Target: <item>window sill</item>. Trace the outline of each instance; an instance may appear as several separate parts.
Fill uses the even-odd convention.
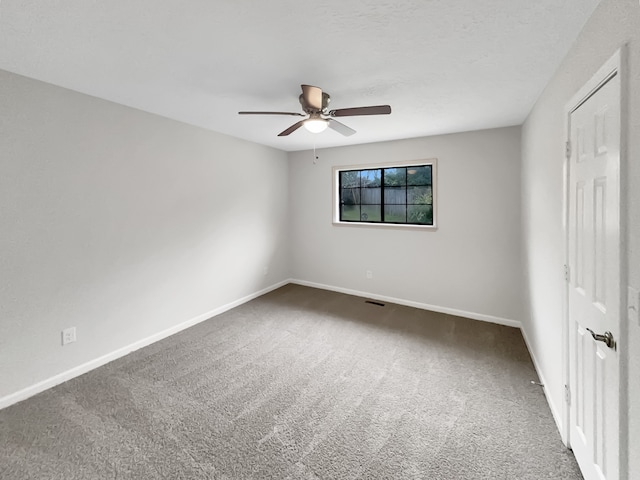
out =
[[[404,224],[382,223],[356,222],[347,222],[333,221],[333,225],[341,227],[345,226],[352,227],[368,228],[366,227],[399,229],[424,230],[433,231],[437,230],[437,225],[426,225]]]

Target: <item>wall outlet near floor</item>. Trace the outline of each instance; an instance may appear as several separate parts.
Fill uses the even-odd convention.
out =
[[[76,342],[77,338],[76,337],[76,327],[71,327],[66,329],[62,330],[62,345],[65,345],[71,343]]]
[[[268,274],[268,270],[269,270],[268,266],[264,266],[266,267],[263,267],[263,276],[266,276]]]
[[[366,270],[366,278],[368,279],[372,279],[373,277],[373,272],[370,270]]]

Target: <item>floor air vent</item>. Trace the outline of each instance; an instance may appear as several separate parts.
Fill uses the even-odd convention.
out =
[[[382,307],[386,306],[385,305],[384,303],[368,300],[366,300],[365,303],[366,303]]]

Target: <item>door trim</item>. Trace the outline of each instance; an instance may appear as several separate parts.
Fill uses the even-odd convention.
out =
[[[626,44],[616,51],[604,64],[571,98],[564,108],[565,122],[564,140],[569,143],[571,136],[571,114],[576,110],[610,79],[617,75],[620,79],[620,134],[619,145],[620,149],[618,186],[619,190],[619,221],[618,225],[619,237],[618,247],[619,251],[619,312],[626,312],[626,304],[627,254],[624,248],[626,233],[626,187],[622,179],[626,177],[627,156],[626,152],[627,138],[627,107],[628,103],[626,65]],[[620,337],[618,344],[619,353],[619,416],[618,421],[619,449],[618,456],[619,460],[618,471],[622,479],[627,479],[628,453],[628,433],[626,429],[627,395],[627,344],[628,332],[627,325],[622,314],[618,317]],[[569,283],[565,278],[562,300],[562,343],[563,347],[562,364],[564,385],[571,385],[570,371],[569,292]],[[568,228],[570,192],[569,159],[565,153],[563,163],[563,190],[562,223],[564,246],[564,264],[569,266],[569,232]],[[566,447],[571,447],[570,426],[571,404],[566,400],[562,405],[562,423],[561,438]]]

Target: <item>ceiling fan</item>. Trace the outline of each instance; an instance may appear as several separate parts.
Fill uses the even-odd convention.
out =
[[[293,112],[247,111],[239,111],[239,115],[288,115],[306,117],[277,135],[286,136],[303,126],[308,130],[314,133],[322,132],[328,127],[345,136],[353,135],[356,131],[333,118],[338,117],[391,114],[391,107],[387,105],[369,106],[329,110],[330,95],[318,87],[307,85],[301,85],[302,93],[298,98],[305,114]]]

